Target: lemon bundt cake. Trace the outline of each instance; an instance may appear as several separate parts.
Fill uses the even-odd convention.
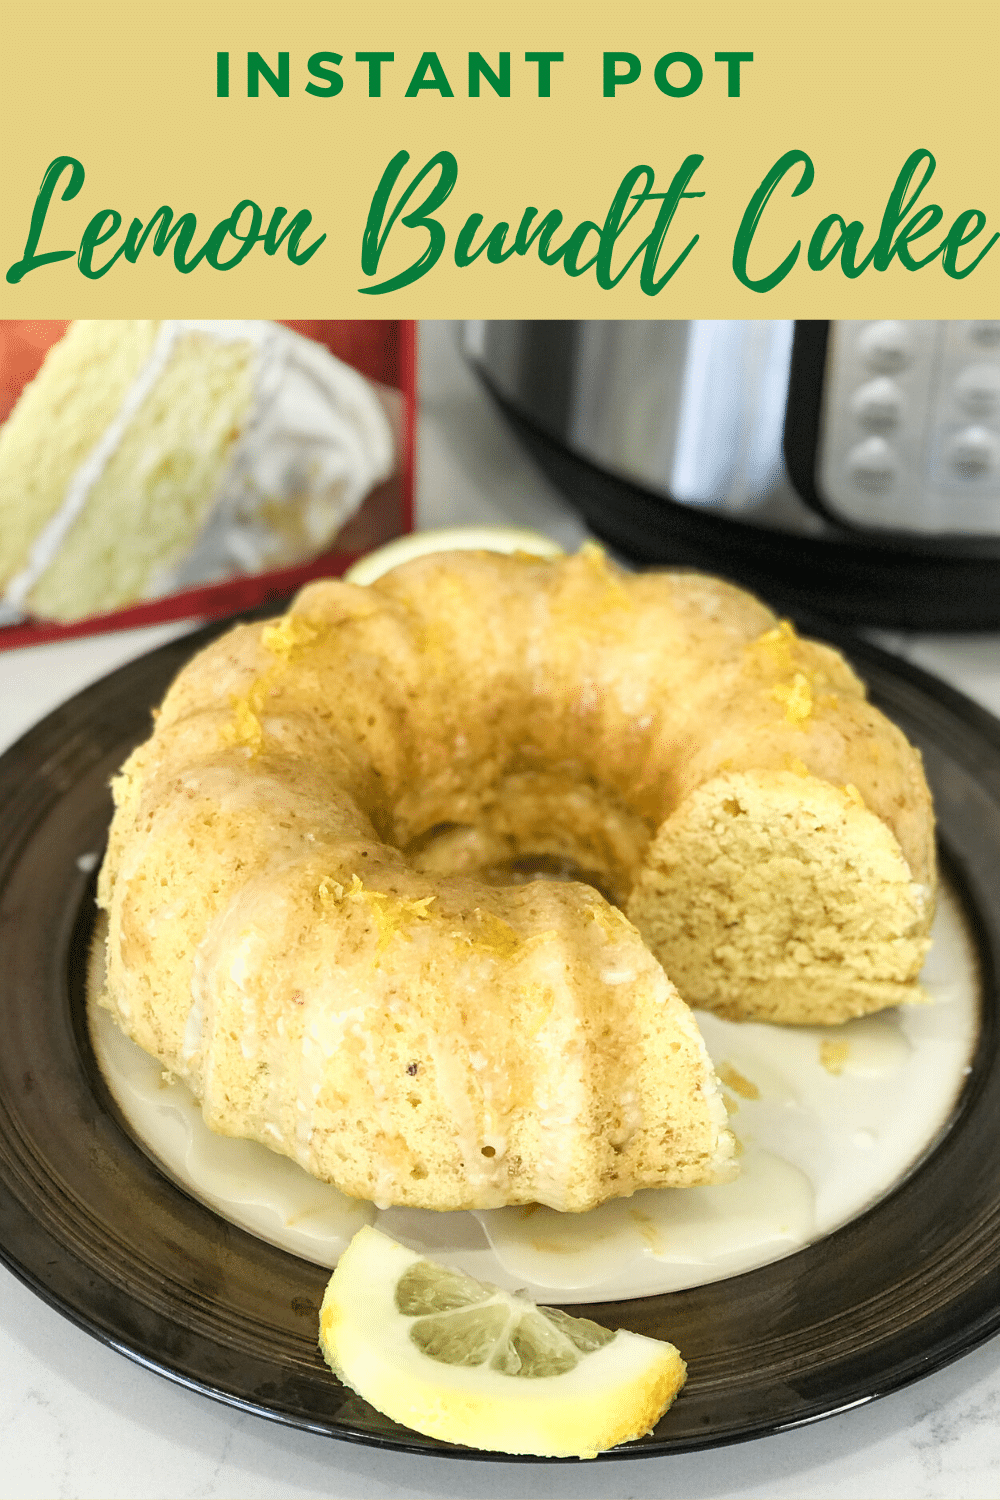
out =
[[[75,323],[52,349],[0,432],[0,622],[30,616],[72,620],[240,573],[258,572],[311,558],[325,548],[371,488],[391,472],[394,442],[375,392],[356,372],[310,340],[267,322],[92,321]]]
[[[711,1067],[692,1016],[663,971],[676,978],[686,999],[729,1016],[826,1023],[915,997],[934,899],[932,819],[918,754],[866,700],[861,684],[834,650],[800,639],[754,599],[722,581],[692,574],[625,575],[590,547],[572,559],[466,552],[421,556],[364,587],[330,581],[307,586],[279,622],[239,626],[195,657],[169,689],[151,739],[133,753],[114,785],[116,809],[98,894],[109,915],[105,1003],[136,1041],[191,1084],[213,1129],[266,1142],[350,1194],[382,1203],[451,1209],[536,1201],[576,1211],[641,1188],[724,1180],[733,1148]],[[581,873],[573,882],[517,880],[545,860]]]

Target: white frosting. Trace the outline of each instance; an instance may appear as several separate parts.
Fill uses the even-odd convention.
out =
[[[743,1148],[737,1181],[719,1186],[639,1193],[584,1214],[562,1214],[544,1207],[502,1208],[470,1214],[388,1209],[349,1199],[261,1145],[213,1135],[205,1126],[197,1103],[182,1082],[165,1080],[161,1065],[124,1037],[107,1013],[91,1006],[91,1029],[101,1069],[132,1130],[171,1177],[228,1219],[314,1263],[331,1267],[358,1226],[372,1221],[406,1244],[510,1290],[524,1288],[543,1301],[624,1300],[718,1280],[783,1257],[856,1216],[895,1185],[933,1145],[962,1088],[978,1032],[981,991],[974,949],[958,904],[945,889],[941,895],[931,952],[922,977],[932,1002],[853,1021],[841,1027],[787,1028],[727,1021],[699,1012],[698,1020],[733,1114],[729,1121]],[[564,1074],[555,1080],[550,1121],[555,1126]],[[549,1168],[560,1180],[566,1168],[557,1145]],[[319,1052],[336,1041],[324,1034]]]
[[[194,331],[224,342],[249,341],[256,351],[251,406],[202,530],[183,558],[160,570],[149,582],[145,597],[154,598],[234,576],[291,564],[322,551],[357,509],[368,492],[393,472],[394,439],[381,404],[368,381],[318,344],[274,323],[250,320],[169,320],[162,322],[153,345],[113,420],[71,479],[61,505],[33,542],[27,563],[0,599],[0,625],[24,618],[29,595],[58,554],[132,422],[167,367],[180,337]],[[295,556],[279,523],[282,508],[292,505],[305,540]]]

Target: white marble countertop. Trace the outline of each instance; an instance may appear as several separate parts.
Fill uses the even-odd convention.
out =
[[[678,1457],[609,1464],[549,1466],[416,1458],[323,1439],[231,1410],[146,1371],[89,1337],[44,1304],[7,1272],[0,1269],[0,1497],[253,1497],[537,1496],[568,1497],[693,1497],[817,1500],[995,1500],[1000,1494],[1000,1340],[994,1340],[949,1367],[890,1397],[804,1429],[742,1445]],[[417,516],[422,527],[471,522],[533,526],[571,547],[584,535],[577,518],[520,451],[457,358],[449,325],[422,327],[422,405]],[[68,695],[191,626],[166,626],[21,650],[0,656],[0,751]],[[882,643],[935,673],[1000,715],[1000,636],[883,638]]]

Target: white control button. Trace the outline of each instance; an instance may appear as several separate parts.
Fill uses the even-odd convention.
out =
[[[848,453],[846,463],[848,472],[856,488],[869,493],[882,493],[890,489],[895,481],[897,466],[895,455],[887,442],[882,437],[871,437],[856,446]]]
[[[955,383],[956,396],[961,407],[973,417],[988,417],[1000,407],[1000,367],[986,364],[977,364],[968,367],[961,373]]]
[[[997,463],[997,440],[982,426],[971,426],[962,430],[953,437],[948,446],[948,457],[953,470],[963,478],[976,479],[990,472]]]
[[[859,347],[866,365],[874,371],[885,374],[894,374],[900,372],[910,363],[912,356],[912,335],[906,324],[898,321],[882,321],[872,324],[864,330],[859,339]]]
[[[876,431],[886,431],[895,427],[901,419],[903,410],[903,396],[897,385],[888,377],[882,376],[868,382],[855,393],[851,401],[851,409],[855,417],[863,426]]]
[[[969,331],[969,338],[981,348],[988,349],[1000,348],[1000,321],[990,320],[972,322]]]

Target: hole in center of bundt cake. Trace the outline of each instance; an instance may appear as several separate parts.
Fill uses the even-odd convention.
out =
[[[487,883],[499,886],[523,885],[536,880],[585,883],[593,887],[610,903],[620,905],[623,897],[613,872],[591,868],[566,854],[519,849],[515,838],[467,824],[439,822],[412,840],[403,851],[414,867],[424,872],[440,875],[473,875]]]
[[[614,895],[605,876],[598,872],[583,869],[574,860],[540,853],[524,855],[484,867],[483,878],[495,885],[518,885],[537,880],[580,882],[593,886],[609,902],[616,904]]]

